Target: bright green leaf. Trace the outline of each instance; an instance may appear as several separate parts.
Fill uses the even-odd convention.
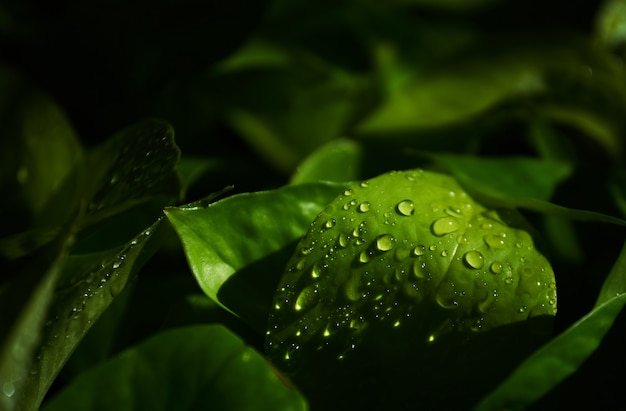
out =
[[[205,208],[173,207],[165,209],[165,213],[181,239],[189,264],[201,288],[212,299],[249,322],[259,331],[264,331],[273,291],[290,253],[288,247],[302,236],[318,213],[340,192],[344,185],[332,183],[317,183],[283,187],[276,190],[235,195],[209,205]]]
[[[294,410],[307,410],[306,402],[294,388],[286,385],[262,356],[223,326],[215,325],[203,325],[171,330],[154,336],[80,376],[44,407],[44,411],[68,411],[143,410],[158,411],[211,409],[227,411],[254,410],[263,411]]]
[[[583,362],[594,352],[620,312],[626,302],[626,293],[612,298],[600,305],[561,334],[525,360],[510,377],[477,405],[475,411],[487,411],[504,409],[509,410],[521,410],[526,408],[545,394],[570,375],[574,373]]]

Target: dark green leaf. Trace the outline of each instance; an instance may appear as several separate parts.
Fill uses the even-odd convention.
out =
[[[33,358],[43,337],[43,329],[49,307],[54,303],[54,290],[57,284],[72,241],[72,232],[63,231],[55,239],[33,253],[25,264],[20,265],[20,271],[5,273],[7,276],[0,285],[0,309],[3,313],[0,323],[0,333],[3,337],[0,347],[0,407],[3,411],[24,410],[34,410],[39,399],[35,396],[28,396],[24,394],[32,389],[31,384],[34,377],[31,373]]]
[[[113,214],[118,213],[148,199],[163,196],[178,198],[180,189],[179,177],[173,171],[179,159],[180,151],[174,141],[174,132],[171,126],[161,120],[147,120],[131,126],[121,131],[90,153],[89,162],[90,171],[93,175],[90,179],[94,185],[92,198],[87,208],[87,224],[93,223]]]
[[[222,326],[204,325],[171,330],[157,335],[83,374],[44,407],[44,411],[68,410],[92,411],[118,409],[148,410],[155,411],[212,409],[225,411],[254,410],[307,410],[305,401],[294,388],[287,386],[260,354],[245,345],[238,337]]]
[[[345,185],[330,183],[317,183],[283,187],[273,191],[239,194],[211,204],[205,208],[166,208],[165,213],[180,237],[190,266],[201,288],[212,299],[241,317],[260,331],[264,331],[268,312],[274,288],[290,254],[288,247],[304,234],[315,217],[342,189]]]
[[[59,223],[53,219],[62,218],[57,215],[51,215],[48,209],[53,198],[81,164],[83,159],[83,150],[66,116],[52,99],[31,87],[20,75],[0,65],[0,121],[3,125],[3,138],[0,142],[0,156],[3,166],[0,172],[0,186],[3,192],[3,203],[0,207],[0,212],[15,202],[28,211],[35,225],[49,227]],[[29,223],[31,219],[23,219],[21,223]],[[9,210],[15,215],[20,210]]]
[[[43,327],[39,351],[29,369],[29,373],[20,390],[15,393],[20,409],[28,410],[36,408],[73,350],[92,325],[107,308],[145,261],[155,250],[153,239],[161,221],[159,220],[120,249],[86,257],[73,257],[64,268],[62,276],[55,285],[55,290],[47,289],[47,297],[52,300],[46,315],[42,313]]]
[[[540,398],[562,381],[577,370],[578,368],[596,349],[626,302],[626,293],[606,301],[528,358],[519,366],[515,372],[481,402],[475,409],[476,411],[501,410],[520,410],[524,409]]]
[[[616,296],[626,293],[626,242],[622,249],[622,250],[605,281],[596,302],[596,307],[610,300]]]
[[[461,183],[470,187],[474,187],[482,192],[497,197],[526,197],[549,201],[556,186],[571,174],[572,168],[568,163],[524,157],[481,158],[463,155],[436,153],[430,153],[426,155],[433,158],[436,162],[449,170]]]

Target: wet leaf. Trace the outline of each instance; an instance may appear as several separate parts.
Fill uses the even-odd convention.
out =
[[[215,325],[202,325],[171,330],[158,334],[83,374],[43,407],[43,411],[68,410],[90,411],[120,409],[151,410],[155,411],[213,409],[238,411],[243,410],[307,410],[306,402],[293,387],[287,386],[263,357],[223,326]]]
[[[343,185],[330,183],[316,183],[284,187],[276,190],[235,195],[203,207],[166,208],[165,213],[181,239],[189,264],[199,285],[209,297],[249,322],[259,331],[264,332],[272,291],[288,256],[289,246],[304,234],[314,218],[333,197],[342,189]]]
[[[50,302],[46,312],[42,313],[41,335],[36,352],[32,360],[26,361],[29,365],[28,374],[19,390],[14,393],[19,405],[17,409],[36,409],[43,397],[72,352],[93,324],[123,289],[150,255],[155,251],[155,244],[150,241],[160,225],[159,220],[120,249],[103,252],[98,255],[82,257],[75,256],[68,259],[62,270],[58,267],[60,277],[51,290],[46,288],[46,295]]]
[[[180,156],[180,151],[174,142],[174,131],[170,125],[160,120],[147,120],[128,127],[115,135],[91,152],[88,159],[88,164],[94,175],[90,181],[94,181],[93,194],[87,208],[86,223],[91,224],[113,214],[119,213],[141,202],[160,196],[166,196],[178,198],[180,189],[179,179],[174,170]]]
[[[422,170],[387,173],[350,186],[320,213],[294,251],[276,288],[268,322],[266,348],[269,358],[299,384],[315,406],[321,409],[371,406],[371,409],[404,409],[410,404],[420,404],[428,410],[444,398],[450,408],[482,393],[518,359],[549,338],[551,321],[556,313],[556,283],[550,264],[536,248],[527,223],[512,209],[489,209],[471,198],[451,176]],[[481,366],[481,387],[466,380]],[[516,344],[515,354],[503,348]],[[443,387],[456,386],[453,394]]]
[[[34,395],[29,397],[24,394],[31,389],[31,382],[34,377],[31,373],[34,359],[43,336],[43,329],[49,307],[54,301],[54,290],[58,282],[72,242],[72,232],[68,230],[59,234],[56,238],[34,252],[25,264],[21,264],[19,272],[9,272],[0,285],[0,308],[3,313],[0,325],[0,334],[4,337],[0,347],[0,409],[8,411],[36,409],[36,405],[40,399]]]

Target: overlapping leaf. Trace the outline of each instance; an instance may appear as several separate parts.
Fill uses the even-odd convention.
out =
[[[268,311],[274,287],[290,254],[289,246],[299,239],[304,234],[315,217],[340,191],[344,185],[333,183],[312,183],[285,187],[276,190],[235,195],[214,203],[204,208],[179,207],[165,209],[165,213],[180,237],[191,269],[203,291],[214,300],[252,324],[258,331],[264,331]]]

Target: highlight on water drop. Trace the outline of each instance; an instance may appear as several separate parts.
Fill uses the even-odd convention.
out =
[[[475,250],[473,250],[465,253],[463,257],[464,262],[471,268],[475,269],[479,269],[483,267],[484,263],[484,259],[483,255],[479,252]]]

